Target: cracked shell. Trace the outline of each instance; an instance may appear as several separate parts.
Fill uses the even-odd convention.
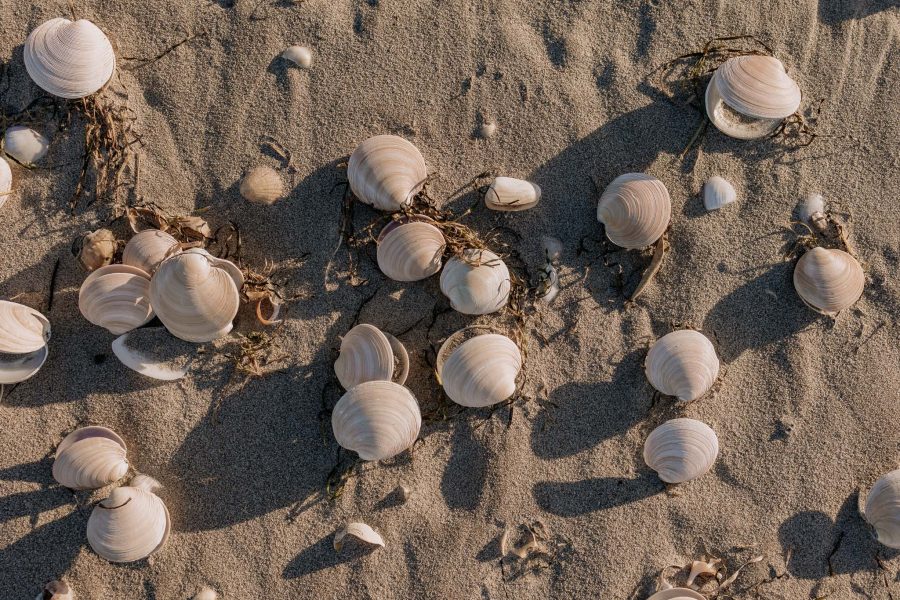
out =
[[[506,265],[498,256],[489,250],[466,249],[461,257],[454,257],[447,261],[440,278],[440,288],[455,310],[461,313],[471,315],[480,315],[492,313],[500,310],[506,306],[511,286],[510,274]]]
[[[628,173],[615,178],[605,189],[598,203],[597,220],[604,224],[607,237],[616,245],[630,249],[644,248],[651,245],[661,237],[668,227],[671,215],[671,203],[669,194],[664,184],[654,177],[641,173]]]
[[[27,72],[37,85],[49,93],[63,98],[74,99],[85,97],[101,89],[110,79],[115,69],[116,61],[112,45],[106,35],[93,23],[84,19],[73,21],[63,18],[55,18],[42,23],[30,33],[24,45],[23,58]]]
[[[442,258],[446,243],[442,233],[436,226],[423,221],[409,220],[407,221],[392,221],[381,232],[378,239],[377,260],[380,270],[389,278],[396,281],[409,282],[422,280],[438,272],[442,265]]]
[[[92,323],[105,328],[114,334],[121,335],[150,321],[155,315],[150,303],[150,279],[148,274],[139,268],[116,264],[102,267],[94,271],[85,279],[79,291],[79,309],[84,317]]]
[[[657,473],[662,481],[669,483],[681,483],[703,476],[712,466],[718,453],[718,440],[714,431],[706,424],[696,420],[685,418],[678,418],[667,421],[652,431],[644,445],[643,456],[645,463]]]
[[[352,193],[363,202],[371,205],[380,210],[394,212],[409,204],[414,196],[421,190],[427,177],[427,169],[424,159],[418,149],[405,139],[391,135],[378,135],[365,140],[353,151],[348,164],[348,178]]]
[[[126,456],[127,449],[123,440],[114,432],[108,428],[97,426],[79,428],[66,436],[57,448],[52,470],[53,478],[62,485],[74,490],[96,489],[117,481],[126,475],[128,468],[128,462]]]
[[[677,397],[681,401],[692,401],[706,393],[712,386],[718,376],[720,364],[713,345],[702,333],[688,329],[670,332],[658,340],[650,349],[645,360],[645,371],[648,379],[655,389],[664,394]]]
[[[448,397],[457,404],[469,407],[482,407],[494,405],[511,397],[517,389],[517,380],[522,364],[522,357],[518,346],[510,339],[504,335],[492,333],[478,335],[463,342],[454,348],[455,339],[468,330],[463,330],[448,338],[439,352],[437,363],[438,377]]]
[[[164,503],[153,491],[158,487],[158,483],[146,476],[139,475],[134,478],[129,486],[116,488],[107,498],[99,503],[93,510],[87,524],[87,538],[90,546],[101,557],[111,562],[130,562],[142,559],[158,551],[167,540],[170,530],[170,520],[169,513]]]
[[[861,296],[864,288],[865,275],[859,262],[850,254],[841,250],[816,247],[802,255],[794,269],[793,277],[794,287],[804,303],[817,312],[828,315],[833,315],[853,305]]]
[[[405,382],[409,368],[408,354],[402,344],[394,337],[369,324],[360,324],[351,329],[341,340],[340,354],[334,365],[334,369],[340,383],[346,391],[366,381],[393,381],[401,385]]]
[[[415,444],[421,425],[421,416],[417,400],[407,388],[389,381],[370,381],[356,386],[341,396],[332,413],[332,426],[336,440],[342,447],[357,452],[362,460],[380,460],[393,457]]]

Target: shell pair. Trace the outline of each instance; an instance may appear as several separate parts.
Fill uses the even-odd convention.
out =
[[[714,384],[718,376],[720,364],[713,345],[702,333],[687,329],[672,332],[662,337],[650,348],[645,361],[645,372],[648,379],[655,389],[664,394],[677,397],[679,401],[687,402],[695,400],[707,392]]]
[[[668,421],[653,430],[645,442],[643,456],[645,463],[657,472],[662,481],[675,484],[696,479],[710,470],[717,456],[719,447],[716,434],[708,425],[696,420],[685,418],[676,418]]]
[[[29,379],[42,367],[48,355],[48,344],[50,337],[50,324],[46,317],[38,311],[22,304],[0,300],[0,385],[13,384]]]
[[[511,397],[517,391],[517,379],[522,367],[522,355],[517,345],[506,336],[494,333],[475,335],[476,328],[468,328],[459,331],[449,337],[439,350],[435,367],[439,381],[448,397],[457,404],[469,407],[484,407],[494,405]]]
[[[891,548],[900,549],[900,468],[890,472],[880,478],[867,494],[863,516],[874,529],[878,541]]]
[[[865,274],[859,262],[850,254],[841,250],[815,247],[801,256],[794,269],[793,276],[794,287],[805,304],[817,312],[828,315],[833,315],[853,305],[862,295],[865,281]]]
[[[628,173],[615,178],[606,188],[600,198],[597,211],[597,220],[604,224],[607,237],[616,245],[629,249],[639,249],[652,245],[662,236],[668,227],[671,215],[671,202],[669,194],[664,184],[654,177],[641,173]]]
[[[74,21],[62,18],[55,18],[42,23],[29,34],[24,46],[23,57],[27,72],[37,85],[51,94],[68,99],[82,98],[100,90],[110,79],[115,69],[116,62],[114,50],[108,38],[96,25],[85,19]]]
[[[367,381],[393,381],[400,385],[405,383],[409,369],[409,360],[407,352],[401,342],[394,337],[369,324],[360,324],[351,329],[342,339],[339,356],[334,365],[335,373],[341,385],[347,390]]]

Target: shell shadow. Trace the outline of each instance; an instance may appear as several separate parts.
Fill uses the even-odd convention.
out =
[[[898,6],[895,0],[819,0],[818,7],[818,16],[820,21],[831,26],[839,25],[845,21],[862,19],[870,15]]]
[[[441,492],[447,505],[450,509],[473,510],[478,507],[485,486],[490,453],[481,442],[473,438],[473,431],[469,419],[462,419],[454,429],[451,439],[451,455],[444,469],[440,486]]]
[[[565,517],[575,517],[643,500],[663,491],[666,486],[654,475],[648,471],[632,479],[612,477],[592,478],[574,482],[554,482],[546,481],[535,484],[532,490],[533,496],[539,508],[555,515]]]

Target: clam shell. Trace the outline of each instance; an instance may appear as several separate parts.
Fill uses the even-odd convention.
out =
[[[30,378],[38,372],[46,360],[49,352],[47,345],[42,348],[33,352],[22,354],[6,354],[0,353],[0,384],[4,385],[19,383]]]
[[[109,39],[96,25],[87,20],[70,21],[63,18],[55,18],[42,23],[29,34],[24,46],[23,57],[27,72],[37,85],[49,93],[63,98],[74,99],[85,97],[101,89],[111,77],[115,69],[115,55]]]
[[[50,324],[46,317],[38,311],[27,306],[10,301],[0,300],[0,353],[13,354],[24,354],[34,352],[45,347],[50,338]]]
[[[44,587],[42,593],[34,600],[74,600],[75,596],[71,587],[66,582],[58,580],[54,580],[47,583]]]
[[[653,430],[645,442],[643,456],[645,463],[658,473],[661,480],[668,483],[681,483],[703,476],[712,466],[718,453],[718,440],[716,434],[708,425],[696,420],[685,418],[676,418],[668,421]]]
[[[12,189],[12,173],[9,165],[5,158],[0,157],[0,208],[4,205],[10,197]]]
[[[468,249],[463,252],[463,257],[454,257],[447,261],[440,278],[440,287],[442,292],[450,301],[452,308],[461,313],[471,315],[480,315],[492,313],[500,310],[506,306],[511,286],[510,274],[506,265],[498,256],[489,250]]]
[[[652,595],[648,600],[707,600],[706,597],[695,591],[687,588],[671,588],[666,590],[660,591]]]
[[[597,218],[605,227],[607,237],[616,245],[629,249],[644,248],[654,243],[662,236],[669,224],[671,213],[671,203],[668,191],[661,181],[649,175],[641,173],[628,173],[615,178],[606,188],[598,203]]]
[[[421,221],[392,221],[382,231],[378,238],[377,259],[380,270],[388,277],[396,281],[407,282],[422,280],[438,272],[442,264],[442,258],[446,243],[441,231],[432,224]]]
[[[122,256],[122,263],[136,267],[152,275],[156,270],[160,262],[178,251],[179,243],[174,237],[167,233],[157,229],[146,229],[133,236],[125,246]]]
[[[393,212],[410,203],[412,199],[422,188],[427,177],[427,171],[424,159],[416,147],[405,139],[391,135],[378,135],[365,140],[353,151],[348,164],[348,178],[351,189],[355,196],[363,202],[381,210]]]
[[[277,201],[285,196],[285,186],[280,174],[274,169],[268,166],[257,166],[250,170],[242,180],[239,189],[241,195],[246,199],[252,202],[270,205]]]
[[[716,70],[707,87],[705,98],[706,111],[710,119],[719,130],[728,135],[740,139],[751,139],[768,135],[777,128],[783,119],[794,113],[799,107],[801,100],[801,89],[787,74],[781,62],[772,56],[746,55],[729,59]]]
[[[518,346],[510,339],[504,335],[490,333],[474,336],[453,349],[454,336],[451,336],[440,350],[437,365],[437,373],[446,394],[455,403],[469,407],[482,407],[494,405],[511,397],[517,389],[517,378],[522,366],[522,357]]]
[[[866,520],[876,531],[876,537],[879,542],[891,548],[900,549],[900,468],[888,473],[880,478],[871,489],[866,497],[865,512],[864,516]]]
[[[302,46],[294,45],[287,48],[281,55],[284,58],[294,63],[304,69],[310,68],[312,63],[313,57],[312,52],[309,48]]]
[[[537,185],[528,181],[505,177],[496,177],[486,192],[484,200],[486,205],[489,209],[500,211],[520,211],[529,209],[537,205],[541,197],[541,188]]]
[[[833,315],[853,305],[863,293],[865,275],[858,261],[851,255],[841,250],[815,247],[804,254],[795,265],[793,276],[794,286],[803,301],[812,309],[827,315]]]
[[[117,488],[93,509],[87,525],[87,539],[92,549],[101,557],[111,562],[130,562],[142,559],[159,550],[167,540],[170,530],[170,519],[168,511],[162,500],[152,492],[144,489],[144,483],[139,481],[137,476],[131,486]]]
[[[240,302],[238,278],[240,271],[230,262],[212,257],[203,251],[190,250],[166,259],[159,265],[150,285],[150,298],[158,316],[169,331],[178,338],[192,342],[207,342],[228,334],[233,326],[232,322],[238,311]]]
[[[737,197],[736,191],[730,182],[719,176],[713,176],[704,184],[704,203],[706,210],[710,211],[719,209],[726,205],[734,202]]]
[[[161,327],[136,329],[117,338],[112,343],[112,351],[123,365],[145,376],[164,381],[176,380],[187,375],[194,348],[183,348],[190,345],[171,336],[167,330]]]
[[[357,452],[362,460],[383,460],[399,454],[414,444],[421,426],[421,415],[417,401],[410,391],[401,385],[388,381],[370,381],[354,387],[343,395],[332,412],[332,426],[336,440],[343,447]]]
[[[342,339],[339,356],[334,365],[336,376],[346,391],[366,381],[394,381],[401,385],[405,382],[409,368],[408,354],[402,344],[393,337],[368,324],[360,324],[350,330]]]
[[[13,126],[6,129],[3,141],[3,149],[7,154],[21,164],[27,166],[33,165],[42,159],[47,154],[50,142],[45,136],[34,130],[24,126]]]
[[[198,591],[193,597],[193,600],[217,600],[219,596],[217,592],[213,589],[207,586],[202,586]]]
[[[334,549],[339,552],[341,552],[346,536],[350,536],[372,545],[383,547],[385,545],[382,537],[373,529],[369,525],[359,522],[351,522],[336,533],[333,543]]]
[[[75,490],[96,489],[112,483],[124,477],[128,471],[127,450],[123,440],[114,432],[104,427],[91,426],[78,429],[66,436],[58,447],[52,469],[54,479],[62,485]]]
[[[680,401],[692,401],[706,393],[714,383],[719,373],[719,361],[712,343],[702,333],[689,329],[671,332],[659,339],[648,352],[645,363],[645,371],[648,379],[655,389],[664,394],[677,397]]]
[[[78,306],[83,316],[92,323],[105,328],[114,334],[121,335],[150,321],[155,316],[150,301],[150,279],[148,274],[142,270],[132,266],[115,264],[102,267],[92,272],[84,281],[79,291]]]
[[[114,257],[117,247],[117,241],[113,233],[107,229],[99,229],[85,235],[81,238],[81,247],[77,256],[78,263],[87,271],[93,271],[99,268],[110,264]]]

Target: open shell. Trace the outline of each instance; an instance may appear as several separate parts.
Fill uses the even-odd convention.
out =
[[[416,147],[405,139],[391,135],[378,135],[365,140],[353,151],[348,164],[348,177],[351,190],[362,202],[369,204],[380,210],[393,212],[410,203],[412,199],[422,188],[427,176],[427,168],[423,157]]]
[[[605,189],[598,203],[597,219],[604,224],[607,237],[616,245],[630,249],[645,248],[658,240],[668,227],[671,215],[671,202],[669,194],[664,184],[654,177],[641,173],[628,173],[615,178]]]
[[[12,188],[12,173],[9,164],[6,159],[0,156],[0,208],[4,205],[10,197]]]
[[[687,588],[672,588],[660,591],[652,595],[648,600],[707,600],[706,597],[695,591]]]
[[[455,310],[461,313],[471,315],[481,315],[496,312],[506,306],[511,286],[510,274],[506,265],[498,256],[489,250],[466,249],[461,257],[452,257],[445,265],[440,278],[440,288]]]
[[[6,153],[22,165],[31,166],[41,160],[48,153],[50,141],[39,132],[24,126],[13,126],[6,129],[3,141],[3,148]]]
[[[713,345],[702,333],[688,329],[671,332],[659,339],[648,352],[645,363],[645,372],[652,386],[664,394],[677,397],[680,401],[692,401],[706,393],[712,386],[718,376],[720,364]]]
[[[827,315],[833,315],[853,305],[862,294],[865,281],[865,275],[859,262],[850,254],[841,250],[815,247],[804,254],[798,261],[794,269],[793,278],[794,286],[803,301],[812,309]]]
[[[183,348],[190,345],[173,337],[167,330],[161,327],[136,329],[117,338],[112,343],[112,351],[123,365],[143,375],[157,380],[168,381],[176,380],[186,375],[193,355],[193,348]]]
[[[111,562],[130,562],[142,559],[152,554],[161,548],[167,540],[170,530],[170,520],[169,513],[164,503],[153,491],[158,484],[149,477],[138,475],[132,481],[130,486],[117,488],[93,509],[87,525],[87,539],[92,549],[101,557]]]
[[[900,468],[888,473],[880,478],[871,489],[866,497],[865,511],[864,518],[875,529],[877,541],[891,548],[900,549]]]
[[[341,385],[348,390],[366,381],[393,381],[401,385],[405,382],[409,369],[409,357],[403,345],[394,337],[369,324],[360,324],[351,329],[342,339],[339,356],[334,365],[335,372]]]
[[[735,190],[731,183],[719,176],[714,176],[705,182],[703,191],[704,197],[704,204],[707,211],[717,210],[728,204],[735,202],[737,195]]]
[[[90,426],[75,430],[64,438],[57,449],[52,469],[54,479],[64,486],[75,490],[96,489],[117,481],[126,475],[129,466],[126,457],[127,449],[123,440],[113,431],[104,427]]]
[[[125,246],[122,256],[122,263],[139,268],[152,275],[156,270],[161,261],[179,251],[179,242],[172,235],[157,229],[147,229],[138,233],[131,238]]]
[[[312,51],[307,47],[296,45],[294,45],[287,48],[281,55],[284,58],[294,63],[304,69],[311,68],[313,57]]]
[[[102,267],[92,272],[84,281],[79,291],[79,309],[84,317],[92,323],[105,328],[114,334],[121,335],[150,321],[155,315],[150,303],[150,279],[148,274],[139,268],[116,264]]]
[[[114,51],[108,38],[97,26],[85,19],[74,21],[62,18],[54,18],[43,23],[33,30],[26,40],[23,52],[24,61],[27,72],[37,85],[49,93],[63,98],[74,99],[85,97],[101,89],[112,76],[116,63]]]
[[[725,134],[738,139],[752,139],[762,137],[775,131],[782,121],[798,109],[801,102],[801,92],[799,86],[787,74],[782,63],[774,57],[759,55],[746,55],[729,59],[716,70],[707,86],[705,101],[707,114],[715,126]]]
[[[502,176],[496,178],[489,187],[484,197],[485,205],[490,209],[500,211],[520,211],[529,209],[537,205],[541,197],[541,188],[537,185],[528,181]]]
[[[389,381],[370,381],[356,386],[343,395],[332,412],[332,426],[336,440],[343,447],[357,452],[362,460],[380,460],[392,457],[402,452],[414,444],[421,426],[421,416],[417,400],[407,388]]]
[[[517,380],[522,364],[522,357],[518,346],[510,339],[504,335],[492,333],[477,335],[455,346],[458,340],[467,330],[462,330],[449,338],[440,349],[436,367],[438,377],[448,397],[457,404],[469,407],[482,407],[494,405],[511,397],[517,389]]]
[[[117,246],[117,241],[113,233],[107,229],[99,229],[83,236],[80,241],[81,245],[77,258],[80,265],[87,271],[93,271],[101,267],[109,265],[112,261],[116,252]]]
[[[645,442],[643,456],[645,463],[658,473],[661,480],[668,483],[681,483],[700,477],[711,468],[718,454],[718,440],[716,434],[708,425],[696,420],[684,418],[676,418],[668,421],[653,430]]]
[[[333,546],[336,551],[341,552],[346,536],[350,536],[372,545],[383,547],[385,545],[382,537],[373,529],[369,525],[359,522],[351,522],[337,532],[333,541]]]
[[[270,205],[277,201],[285,196],[285,186],[280,174],[274,169],[265,165],[255,167],[248,172],[242,180],[239,189],[241,195],[246,199],[252,202]]]
[[[211,257],[206,252],[192,249],[164,260],[159,266],[150,284],[150,298],[158,317],[173,335],[189,342],[209,342],[230,332],[233,326],[232,322],[238,311],[240,302],[239,289],[243,279],[238,268],[228,261]]]
[[[446,243],[442,233],[437,227],[424,221],[408,220],[406,221],[392,221],[381,232],[378,239],[377,260],[380,269],[388,277],[396,281],[407,282],[422,280],[438,272],[442,264],[442,258]]]

